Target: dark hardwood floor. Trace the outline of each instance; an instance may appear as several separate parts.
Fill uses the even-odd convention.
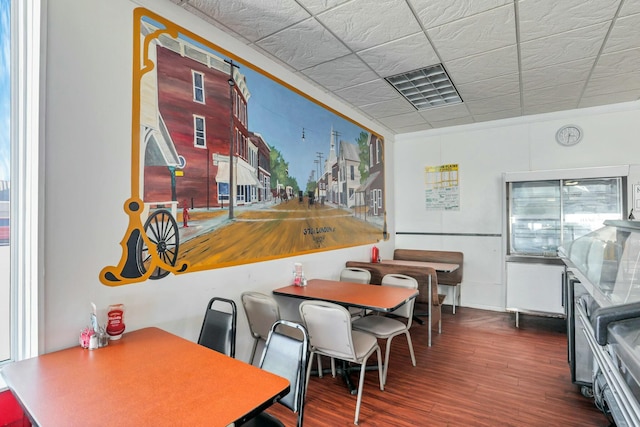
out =
[[[449,426],[512,426],[517,427],[546,426],[607,427],[610,421],[596,409],[591,401],[580,394],[579,388],[571,383],[567,355],[567,346],[563,320],[520,315],[520,329],[514,327],[514,315],[460,307],[452,314],[450,305],[443,308],[442,335],[434,331],[432,348],[427,347],[427,327],[414,323],[411,332],[417,363],[416,368],[411,365],[406,339],[402,336],[393,339],[387,383],[384,391],[379,391],[377,371],[366,371],[359,426]],[[348,393],[341,378],[332,378],[330,374],[322,378],[312,377],[307,391],[304,425],[308,427],[353,426],[356,396]],[[276,403],[270,410],[288,426],[295,426],[296,415]],[[357,373],[352,378],[357,382]],[[380,344],[384,353],[384,342]]]

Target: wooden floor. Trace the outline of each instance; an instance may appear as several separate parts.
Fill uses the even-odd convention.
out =
[[[414,323],[411,329],[417,364],[412,368],[405,337],[398,337],[393,340],[388,378],[384,391],[379,391],[377,371],[366,371],[359,426],[488,426],[547,426],[606,427],[610,423],[571,382],[567,358],[567,347],[563,320],[520,315],[520,329],[514,327],[514,315],[466,308],[457,308],[455,316],[448,305],[444,308],[442,334],[435,332],[431,349],[427,345],[427,327]],[[311,377],[307,394],[304,423],[305,427],[353,426],[356,397],[348,393],[341,378],[332,378],[330,374],[322,378]],[[295,414],[277,403],[271,410],[288,426],[295,426]],[[357,373],[352,376],[357,382]]]

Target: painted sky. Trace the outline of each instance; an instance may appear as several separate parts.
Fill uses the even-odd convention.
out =
[[[0,0],[0,180],[10,180],[10,79],[9,73],[10,67],[10,0]]]
[[[324,172],[324,161],[329,155],[332,128],[337,134],[336,149],[339,139],[355,144],[360,134],[364,129],[272,80],[246,67],[240,66],[240,70],[246,77],[251,96],[248,102],[248,116],[249,130],[260,134],[268,144],[277,148],[289,164],[289,175],[295,177],[301,189],[305,188],[311,172],[316,171],[318,166],[313,160],[321,159],[320,174]],[[302,139],[303,128],[305,136],[304,143]],[[322,153],[321,157],[316,153]]]

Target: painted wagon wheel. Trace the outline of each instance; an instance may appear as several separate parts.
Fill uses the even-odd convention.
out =
[[[174,266],[178,257],[179,239],[179,235],[177,223],[169,211],[165,210],[158,210],[149,216],[144,226],[145,232],[148,238],[156,245],[158,256],[167,264]],[[145,274],[151,264],[152,256],[147,245],[140,235],[137,244],[137,264],[140,274]],[[163,269],[156,266],[149,279],[155,280],[162,278],[169,274],[169,271]]]

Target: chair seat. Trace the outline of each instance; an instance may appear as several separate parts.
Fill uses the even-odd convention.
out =
[[[387,337],[396,333],[403,332],[406,328],[406,324],[396,319],[377,315],[369,315],[371,316],[366,316],[353,321],[352,326],[354,329],[372,334],[379,337]]]
[[[366,333],[358,331],[352,331],[353,341],[354,346],[357,358],[363,358],[368,354],[373,352],[377,346],[377,339],[373,335]]]

